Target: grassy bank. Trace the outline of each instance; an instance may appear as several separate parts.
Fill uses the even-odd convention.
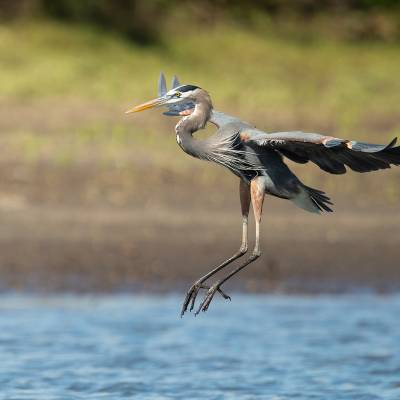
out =
[[[157,185],[179,181],[190,181],[195,173],[197,184],[210,189],[226,181],[230,185],[232,181],[224,171],[191,160],[177,148],[172,128],[175,121],[151,112],[128,118],[122,113],[128,106],[155,96],[156,80],[161,69],[169,76],[176,72],[184,82],[198,84],[211,92],[216,108],[242,117],[267,130],[302,130],[323,132],[338,136],[384,143],[400,132],[400,83],[398,79],[400,68],[400,50],[397,44],[371,42],[353,43],[318,37],[306,41],[277,35],[265,29],[250,33],[246,28],[225,24],[200,33],[197,29],[169,31],[160,45],[148,47],[138,46],[121,37],[92,29],[40,20],[35,22],[7,24],[0,26],[0,121],[2,153],[0,157],[3,194],[22,193],[30,200],[66,199],[65,187],[75,187],[77,201],[93,201],[117,198],[118,205],[131,201],[138,191],[149,192]],[[311,166],[295,166],[305,182],[318,185],[335,195],[361,192],[396,202],[400,198],[399,171],[386,171],[379,174],[360,175],[353,173],[345,177],[330,177]]]

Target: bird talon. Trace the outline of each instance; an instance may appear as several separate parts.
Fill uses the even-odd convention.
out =
[[[181,318],[182,318],[184,314],[187,310],[189,304],[191,300],[193,293],[193,288],[194,287],[190,288],[185,297],[185,299],[182,306],[181,314]],[[190,310],[191,312],[191,309]]]
[[[217,290],[225,299],[227,295],[222,291],[221,291],[218,285],[215,285],[211,286],[203,300],[195,314],[195,315],[199,315],[200,311],[205,312],[207,311],[212,300]]]
[[[227,300],[231,301],[231,297],[225,293],[224,292],[221,288],[216,289],[218,290],[218,291],[225,300]]]
[[[194,290],[191,296],[191,304],[189,310],[189,312],[193,312],[191,311],[193,310],[195,305],[195,301],[197,297],[198,292],[198,288],[195,292]]]
[[[198,282],[191,286],[187,293],[183,304],[181,314],[181,318],[188,309],[191,313],[194,309],[196,300],[200,289],[206,289],[208,290],[203,300],[197,310],[194,314],[196,316],[202,311],[204,312],[208,310],[210,304],[214,296],[218,291],[224,299],[231,301],[231,297],[222,290],[218,284],[215,284],[211,286]]]
[[[185,298],[182,308],[181,313],[181,317],[182,317],[189,307],[189,311],[190,313],[194,309],[195,303],[198,293],[200,289],[207,289],[207,291],[210,287],[201,283],[196,283],[192,285],[192,286],[188,291]]]

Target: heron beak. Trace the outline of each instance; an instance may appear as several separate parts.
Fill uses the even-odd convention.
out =
[[[148,109],[154,108],[163,105],[167,100],[167,99],[160,97],[161,98],[154,99],[134,107],[130,109],[125,112],[126,114],[138,112]]]

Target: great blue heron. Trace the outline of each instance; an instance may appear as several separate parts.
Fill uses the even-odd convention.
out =
[[[327,172],[334,174],[344,174],[347,167],[358,172],[367,172],[382,169],[390,168],[391,164],[400,166],[400,146],[395,147],[396,137],[387,145],[379,145],[347,140],[319,134],[298,131],[269,133],[256,129],[252,125],[237,118],[214,110],[211,99],[207,91],[195,85],[181,85],[174,76],[171,89],[167,91],[164,75],[161,74],[158,86],[159,97],[155,99],[130,109],[127,113],[137,112],[156,107],[167,106],[168,110],[164,115],[183,116],[175,127],[177,144],[189,155],[203,160],[212,161],[227,168],[240,178],[239,187],[242,217],[242,239],[240,248],[236,253],[196,281],[187,292],[182,308],[181,315],[185,313],[190,305],[190,312],[194,308],[196,298],[200,289],[208,290],[196,313],[207,310],[214,296],[218,291],[226,300],[231,298],[220,288],[225,282],[260,256],[260,225],[264,196],[267,194],[292,201],[297,206],[312,213],[331,212],[331,201],[322,191],[306,186],[293,173],[284,162],[284,157],[301,164],[311,161]],[[252,203],[255,221],[255,245],[252,253],[246,260],[221,279],[208,286],[204,283],[212,276],[246,253],[248,249],[247,228],[250,203]],[[203,140],[196,140],[192,135],[197,131],[204,128],[209,121],[219,128],[215,134]]]

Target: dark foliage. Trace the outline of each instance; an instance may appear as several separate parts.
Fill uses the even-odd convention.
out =
[[[156,40],[163,22],[177,10],[187,14],[190,21],[213,22],[221,18],[240,20],[245,21],[251,13],[258,12],[284,19],[289,15],[304,18],[309,18],[322,13],[335,13],[342,16],[354,13],[366,16],[362,20],[365,26],[364,32],[370,30],[371,20],[367,15],[378,12],[400,11],[400,0],[328,0],[324,1],[316,0],[207,0],[64,0],[0,0],[0,18],[5,19],[30,16],[36,14],[40,14],[66,21],[90,24],[119,32],[140,43],[146,43]]]

